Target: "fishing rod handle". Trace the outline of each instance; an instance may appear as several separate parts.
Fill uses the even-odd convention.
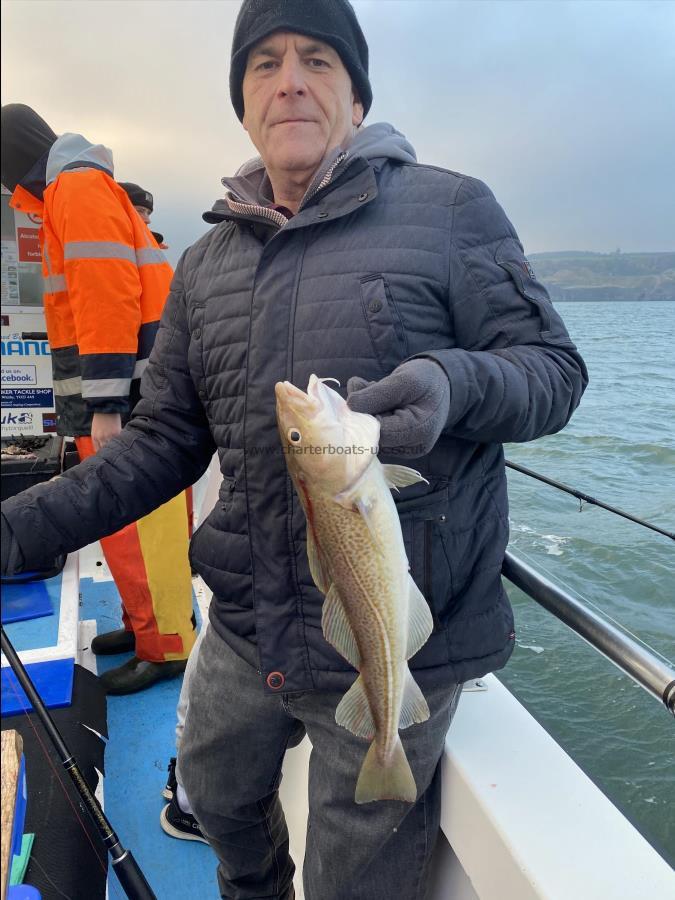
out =
[[[82,774],[75,759],[70,752],[4,629],[0,625],[0,644],[13,672],[26,694],[57,752],[89,815],[93,821],[105,846],[112,858],[112,865],[129,900],[158,900],[153,892],[130,851],[124,849],[101,807]]]
[[[126,850],[122,855],[112,861],[113,869],[127,897],[131,900],[157,900],[156,896],[152,890],[144,875],[130,850]]]

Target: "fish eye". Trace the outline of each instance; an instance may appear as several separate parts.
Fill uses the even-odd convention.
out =
[[[301,433],[295,428],[290,428],[287,435],[290,443],[295,444],[299,444],[302,438]]]

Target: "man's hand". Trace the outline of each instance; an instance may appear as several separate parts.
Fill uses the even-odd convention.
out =
[[[447,422],[450,406],[450,384],[447,376],[440,364],[431,359],[415,358],[400,365],[388,376],[377,382],[368,382],[358,376],[348,379],[348,405],[353,411],[375,415],[380,421],[380,447],[382,451],[417,457],[425,455],[431,451]]]
[[[94,449],[97,452],[105,446],[108,442],[119,434],[122,430],[121,421],[121,414],[117,413],[94,413],[92,421],[91,436]]]

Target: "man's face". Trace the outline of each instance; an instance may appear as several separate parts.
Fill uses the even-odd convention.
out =
[[[316,170],[328,151],[347,142],[353,130],[363,120],[363,106],[354,96],[350,77],[337,52],[330,46],[316,39],[291,32],[279,32],[266,37],[253,47],[249,53],[243,84],[244,114],[243,123],[268,170],[285,172]]]
[[[151,212],[146,207],[140,206],[135,206],[135,208],[139,214],[142,220],[146,224],[150,224],[151,218]]]

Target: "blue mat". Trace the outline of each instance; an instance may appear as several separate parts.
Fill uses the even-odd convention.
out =
[[[41,896],[39,892],[36,888],[21,884],[23,885],[9,886],[7,894],[7,900],[41,900]]]
[[[61,594],[62,588],[62,574],[40,582],[44,586],[50,599],[54,614],[34,619],[14,622],[3,626],[10,640],[18,652],[33,649],[55,647],[58,641],[58,628],[60,617]]]
[[[44,582],[29,582],[21,584],[3,584],[1,594],[1,623],[5,624],[37,618],[53,614],[53,609],[47,587]]]
[[[25,668],[39,695],[48,708],[60,708],[70,705],[72,697],[74,666],[74,658],[27,664]],[[1,683],[1,708],[3,717],[10,716],[33,708],[10,667],[3,667]]]

